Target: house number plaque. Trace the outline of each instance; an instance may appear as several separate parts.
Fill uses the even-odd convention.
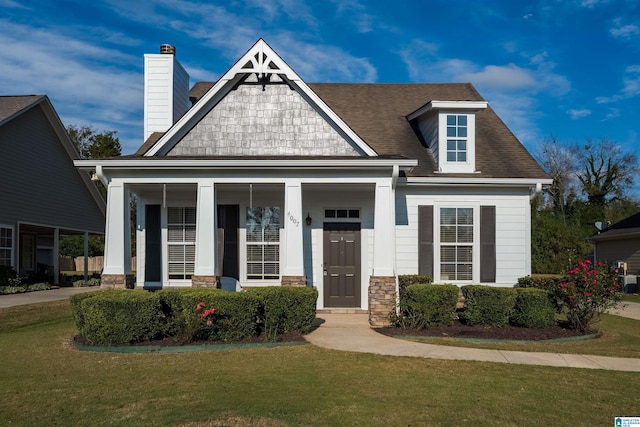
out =
[[[300,222],[291,212],[287,212],[287,215],[290,221],[297,227],[299,227]]]

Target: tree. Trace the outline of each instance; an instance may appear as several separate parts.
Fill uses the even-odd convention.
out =
[[[551,140],[543,142],[540,150],[537,156],[541,165],[545,170],[553,179],[553,183],[543,191],[549,196],[552,209],[564,219],[567,217],[568,205],[571,201],[575,201],[575,169],[576,167],[572,150],[560,144],[554,137]]]
[[[582,191],[587,198],[588,210],[586,217],[588,221],[605,219],[606,207],[611,201],[622,199],[626,194],[626,189],[633,185],[634,177],[638,172],[637,156],[632,153],[624,152],[620,146],[609,140],[602,139],[596,143],[589,140],[583,147],[575,147],[574,150],[578,164],[576,175],[581,185]]]
[[[85,126],[80,128],[74,125],[69,125],[66,130],[79,153],[81,159],[96,159],[121,156],[121,147],[118,138],[114,136],[118,131],[104,131],[100,133],[96,132],[91,126]]]

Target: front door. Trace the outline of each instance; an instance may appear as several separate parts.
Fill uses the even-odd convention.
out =
[[[324,299],[324,307],[360,307],[360,267],[361,250],[360,241],[360,223],[324,223]]]

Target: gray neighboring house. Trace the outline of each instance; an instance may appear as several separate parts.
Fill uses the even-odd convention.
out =
[[[595,244],[595,258],[608,264],[613,265],[619,263],[626,263],[626,271],[620,273],[622,274],[636,276],[640,274],[640,212],[623,220],[611,225],[589,238]]]
[[[105,216],[105,202],[87,173],[76,170],[72,161],[80,157],[47,95],[28,95],[23,96],[0,96],[0,210],[0,266],[11,266],[22,275],[50,275],[57,284],[59,275],[58,248],[59,238],[64,235],[83,234],[87,243],[88,234],[104,234]]]

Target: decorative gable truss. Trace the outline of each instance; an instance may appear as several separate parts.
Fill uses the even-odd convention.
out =
[[[368,145],[321,99],[304,82],[271,48],[265,41],[261,39],[225,73],[203,97],[146,152],[144,156],[191,155],[323,155],[377,156],[376,152]],[[292,135],[297,131],[305,132],[310,128],[315,134],[315,141],[333,147],[315,152],[307,147],[298,147],[291,151],[293,141],[276,142],[277,147],[262,143],[265,139],[262,135],[266,129],[274,135]],[[242,139],[242,144],[238,144],[227,137],[236,131],[236,127],[225,127],[224,109],[231,115],[229,124],[236,120],[238,114],[244,114],[247,121],[256,124],[249,140],[245,136],[235,136]],[[299,120],[292,114],[277,120],[271,120],[270,113],[281,114],[281,106],[275,107],[274,102],[294,102],[291,108],[303,116]],[[256,102],[258,91],[265,91],[267,85],[281,88]],[[227,147],[213,147],[210,139],[217,136]],[[280,126],[290,126],[283,132],[270,126],[275,122]],[[296,138],[297,142],[310,139],[308,138]],[[213,109],[221,109],[219,114]]]

